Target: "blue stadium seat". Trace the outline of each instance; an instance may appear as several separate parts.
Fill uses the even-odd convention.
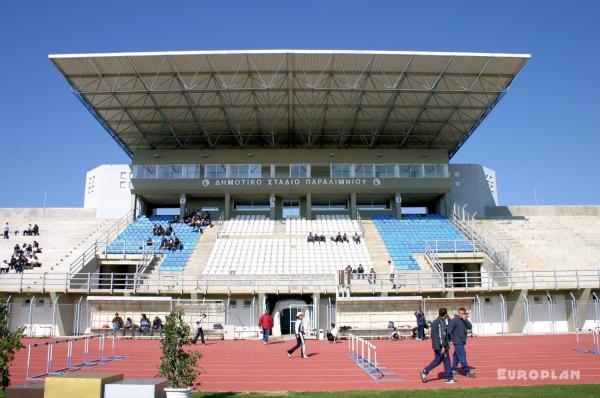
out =
[[[189,225],[181,223],[173,223],[174,236],[178,236],[183,245],[183,249],[174,251],[163,250],[159,248],[161,243],[162,237],[158,236],[153,236],[152,229],[154,224],[161,225],[166,228],[172,216],[165,216],[153,216],[149,218],[142,216],[138,217],[135,222],[131,224],[110,244],[107,250],[108,254],[119,254],[124,252],[123,247],[126,247],[125,252],[128,254],[141,254],[148,238],[151,238],[156,248],[156,253],[164,255],[164,259],[159,268],[159,271],[183,271],[192,253],[201,234],[193,230]]]
[[[420,270],[419,265],[413,257],[413,253],[424,253],[425,241],[457,241],[457,251],[468,252],[473,250],[473,246],[461,232],[447,219],[440,215],[405,215],[403,219],[399,220],[389,216],[374,216],[373,220],[384,242],[397,269],[402,270]],[[449,251],[449,248],[439,248],[440,252]]]

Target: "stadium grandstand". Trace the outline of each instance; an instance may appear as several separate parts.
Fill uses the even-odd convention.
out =
[[[372,336],[387,335],[389,322],[413,327],[415,311],[422,309],[430,319],[439,306],[469,308],[476,334],[563,333],[600,326],[600,209],[596,207],[499,207],[495,171],[476,164],[454,164],[451,160],[504,95],[531,56],[527,54],[460,53],[378,51],[264,50],[49,55],[51,61],[80,102],[132,160],[129,165],[102,165],[86,174],[84,209],[1,209],[0,222],[9,226],[8,238],[0,241],[0,260],[7,260],[6,272],[0,273],[0,296],[11,308],[11,328],[25,325],[28,336],[53,336],[89,333],[108,328],[114,313],[137,320],[142,313],[163,318],[174,303],[185,303],[190,321],[206,312],[210,338],[259,338],[258,319],[266,309],[274,314],[274,335],[289,335],[296,312],[305,311],[310,335],[319,339],[331,323]],[[16,245],[35,241],[39,244],[38,266],[9,264]],[[22,235],[30,223],[39,225],[39,235]]]

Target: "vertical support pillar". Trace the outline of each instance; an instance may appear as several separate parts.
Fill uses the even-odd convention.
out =
[[[226,193],[225,195],[224,202],[224,218],[225,220],[229,220],[231,216],[231,195],[230,193]]]
[[[137,213],[142,209],[138,209],[137,203],[138,201],[138,196],[135,194],[131,194],[130,205],[130,209],[132,218],[135,220],[136,217],[140,215],[140,214]]]
[[[180,196],[179,202],[180,206],[180,217],[184,217],[184,216],[186,212],[187,195],[184,193],[183,192]]]
[[[320,324],[319,320],[320,314],[320,293],[316,292],[318,293],[313,293],[313,304],[314,308],[312,316],[314,320],[315,332],[317,340],[319,337],[319,332]]]
[[[356,193],[351,193],[350,196],[350,214],[352,219],[357,219],[356,199]]]
[[[269,200],[270,206],[270,217],[273,221],[275,219],[276,201],[275,193],[274,195],[273,192],[270,196],[270,202]]]
[[[257,304],[259,316],[265,313],[267,310],[271,312],[272,310],[271,308],[267,308],[266,299],[266,295],[263,293],[258,293],[258,300]]]
[[[312,219],[312,213],[311,209],[312,205],[312,195],[311,193],[307,193],[306,196],[306,207],[305,218],[309,220]]]
[[[590,308],[594,305],[591,294],[591,289],[587,288],[585,289],[577,290],[569,293],[568,299],[570,299],[571,304],[566,306],[568,329],[569,332],[576,332],[576,329],[581,328],[584,326],[586,315],[588,312],[588,305]]]
[[[402,207],[402,198],[400,193],[395,193],[394,198],[394,207],[395,217],[398,219],[402,219],[402,215],[401,211]]]
[[[527,301],[522,298],[527,297],[528,291],[526,290],[516,290],[507,295],[506,306],[506,312],[508,328],[508,333],[527,333],[528,327],[529,315],[530,315]]]
[[[53,321],[53,328],[52,335],[53,337],[58,336],[64,336],[68,334],[65,331],[64,322],[65,324],[64,316],[61,310],[61,306],[58,303],[61,297],[58,293],[54,292],[50,292],[50,299],[53,306],[53,311],[52,315]]]
[[[275,164],[271,164],[270,167],[270,177],[273,178],[276,176],[276,166]]]

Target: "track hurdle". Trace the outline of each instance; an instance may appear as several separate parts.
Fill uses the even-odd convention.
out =
[[[75,371],[85,369],[89,369],[95,366],[113,361],[124,359],[124,356],[117,356],[115,352],[115,337],[114,334],[107,337],[112,339],[111,346],[111,353],[107,356],[105,352],[107,335],[93,335],[70,337],[38,343],[29,344],[27,354],[26,381],[41,381],[46,376],[51,375],[62,374],[68,371]],[[97,340],[97,350],[91,348]],[[43,357],[40,352],[45,347],[46,351]],[[45,364],[42,362],[45,355]],[[39,364],[39,368],[34,367]]]
[[[391,377],[396,375],[384,367],[378,362],[377,352],[377,348],[375,345],[361,337],[355,336],[352,334],[348,334],[348,350],[351,360],[371,377],[375,382],[403,382],[403,379]]]
[[[589,329],[584,329],[580,328],[576,329],[576,351],[584,353],[590,353],[600,355],[600,327]],[[589,339],[585,337],[591,335],[591,347]]]

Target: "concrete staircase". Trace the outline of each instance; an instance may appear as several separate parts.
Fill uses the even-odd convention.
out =
[[[548,215],[537,215],[509,219],[480,219],[476,220],[477,225],[482,225],[496,238],[510,248],[511,256],[511,265],[515,270],[590,269],[597,269],[600,265],[600,217],[596,216]]]
[[[206,228],[198,241],[196,247],[188,261],[185,272],[190,273],[201,274],[206,266],[214,245],[218,237],[221,226],[216,224],[211,228]]]
[[[379,233],[377,228],[372,220],[362,220],[362,225],[364,229],[364,240],[367,246],[368,251],[378,276],[378,278],[385,277],[389,277],[389,268],[387,264],[391,257],[384,242]]]

